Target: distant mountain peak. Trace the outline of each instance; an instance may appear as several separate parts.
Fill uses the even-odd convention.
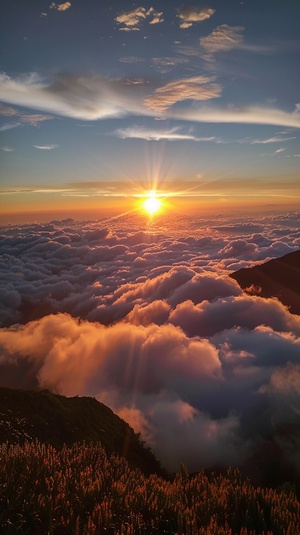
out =
[[[229,275],[237,281],[246,292],[263,297],[277,297],[282,303],[288,307],[291,313],[300,315],[300,249],[279,258],[268,261],[263,264],[248,268],[243,268]]]

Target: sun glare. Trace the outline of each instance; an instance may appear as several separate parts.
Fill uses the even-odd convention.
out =
[[[144,201],[142,205],[144,210],[150,215],[152,215],[156,213],[161,209],[162,205],[161,201],[157,197],[155,191],[152,190],[149,194],[148,198]]]

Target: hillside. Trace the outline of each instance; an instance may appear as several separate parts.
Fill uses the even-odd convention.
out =
[[[256,294],[265,297],[276,297],[284,304],[290,308],[291,313],[300,314],[300,250],[276,259],[273,259],[263,264],[249,268],[243,268],[229,275],[238,282],[243,289],[248,289],[252,294]]]
[[[54,394],[46,390],[40,391],[29,391],[0,388],[0,443],[7,441],[12,444],[23,444],[26,440],[31,441],[37,439],[41,442],[53,445],[57,449],[61,449],[64,445],[71,446],[78,441],[87,443],[100,441],[107,454],[116,453],[126,458],[131,468],[139,468],[146,476],[154,472],[163,476],[164,472],[151,450],[143,445],[138,436],[128,424],[116,415],[105,405],[90,397],[67,397]]]

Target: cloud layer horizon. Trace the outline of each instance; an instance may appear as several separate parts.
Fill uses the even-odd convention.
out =
[[[3,267],[0,343],[0,385],[21,388],[45,388],[67,396],[93,396],[109,406],[138,431],[168,469],[177,470],[182,462],[192,471],[216,465],[248,465],[261,451],[276,451],[278,462],[300,474],[299,444],[300,368],[300,317],[293,314],[276,299],[267,299],[244,292],[228,274],[240,268],[254,265],[299,249],[300,237],[297,213],[260,216],[210,219],[169,216],[168,222],[162,217],[142,231],[139,216],[95,222],[66,220],[42,224],[2,227],[0,243]]]

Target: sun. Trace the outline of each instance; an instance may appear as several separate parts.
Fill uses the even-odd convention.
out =
[[[159,199],[156,195],[156,192],[152,190],[152,191],[149,192],[148,197],[143,203],[142,206],[145,211],[150,215],[154,215],[156,213],[161,209],[162,205],[161,201]]]

